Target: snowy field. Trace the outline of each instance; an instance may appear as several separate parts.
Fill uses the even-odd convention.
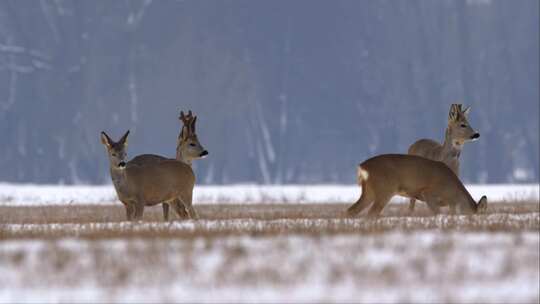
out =
[[[298,203],[326,203],[331,202],[352,203],[358,199],[360,191],[359,185],[310,185],[276,186],[246,185],[234,185],[232,186],[196,186],[194,192],[194,204],[200,203],[209,204],[223,204],[227,203],[238,204]],[[108,205],[118,203],[113,186],[70,186],[48,185],[29,185],[7,184],[0,183],[0,205],[13,205],[17,206],[32,205],[98,204]],[[473,197],[477,200],[484,194],[488,196],[489,202],[504,201],[539,200],[539,184],[517,185],[466,185]],[[404,201],[396,197],[393,201],[398,202]]]
[[[300,302],[431,303],[451,302],[462,303],[538,303],[540,299],[540,203],[538,199],[538,185],[518,186],[467,186],[476,198],[485,193],[491,200],[486,213],[472,216],[442,214],[435,216],[420,202],[413,214],[408,214],[406,204],[389,204],[379,218],[345,217],[344,210],[359,197],[357,186],[271,186],[197,187],[194,205],[200,216],[199,220],[178,220],[163,222],[160,206],[146,208],[142,222],[126,222],[124,209],[116,199],[113,187],[44,186],[0,184],[0,302]]]
[[[406,233],[397,231],[383,234],[320,236],[293,235],[255,238],[248,236],[235,236],[219,238],[99,240],[73,239],[26,241],[5,241],[0,248],[0,301],[5,302],[215,302],[296,302],[441,303],[445,302],[518,303],[539,303],[539,232],[501,233],[478,232],[468,233],[425,231]]]

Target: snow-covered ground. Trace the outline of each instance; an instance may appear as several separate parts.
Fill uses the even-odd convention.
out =
[[[357,200],[360,190],[356,185],[264,186],[245,185],[229,186],[203,186],[195,188],[195,203],[203,217],[198,220],[176,220],[167,223],[151,215],[141,222],[125,222],[112,186],[48,186],[0,184],[0,206],[36,206],[29,215],[26,208],[6,208],[0,227],[0,303],[9,302],[320,302],[437,303],[444,302],[477,303],[537,303],[540,299],[540,233],[540,214],[536,206],[539,196],[539,185],[468,185],[475,199],[486,193],[490,202],[508,201],[489,208],[489,213],[471,216],[442,214],[431,216],[401,214],[404,206],[391,207],[381,218],[371,219],[362,216],[354,218],[340,216],[343,204],[306,205],[310,203],[349,203]],[[210,204],[232,204],[225,207]],[[268,203],[284,203],[288,205],[272,205]],[[50,208],[45,205],[61,205]],[[116,209],[117,214],[108,214]]]
[[[257,204],[266,203],[319,203],[340,202],[349,203],[357,200],[361,189],[355,185],[288,185],[284,186],[248,185],[231,185],[229,186],[196,186],[194,193],[194,203],[212,204],[219,203],[227,203],[244,204],[253,203]],[[8,206],[75,204],[104,204],[109,205],[117,202],[116,194],[113,187],[109,185],[103,186],[72,186],[50,185],[10,184],[0,183],[0,205]],[[539,184],[518,185],[502,184],[500,185],[467,185],[467,188],[475,199],[479,199],[484,194],[488,196],[489,202],[521,200],[539,201]],[[404,200],[396,197],[394,201],[399,202]]]
[[[403,232],[396,231],[382,234],[315,235],[283,235],[255,238],[249,235],[214,238],[196,237],[192,239],[163,238],[95,240],[65,239],[55,240],[5,240],[0,247],[0,302],[233,302],[332,302],[423,303],[461,302],[476,303],[533,303],[539,301],[539,235],[537,231],[510,232],[452,232],[430,231]]]

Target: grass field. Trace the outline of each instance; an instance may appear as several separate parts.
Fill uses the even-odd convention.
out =
[[[122,205],[26,206],[0,206],[0,302],[194,302],[270,302],[274,301],[313,302],[456,302],[537,303],[540,299],[539,283],[540,277],[540,204],[536,201],[490,203],[487,214],[471,216],[432,215],[424,205],[418,204],[414,215],[409,215],[405,204],[389,204],[379,219],[368,219],[364,217],[349,218],[342,216],[347,204],[305,204],[195,205],[201,220],[177,220],[163,223],[159,206],[145,209],[143,222],[126,222]]]

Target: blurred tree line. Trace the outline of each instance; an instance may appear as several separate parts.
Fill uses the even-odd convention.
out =
[[[457,101],[472,106],[470,122],[481,134],[480,140],[465,146],[462,156],[462,176],[467,183],[539,182],[539,0],[345,1],[304,0],[294,1],[104,1],[30,1],[2,0],[0,6],[0,181],[47,183],[109,183],[107,159],[98,134],[103,129],[116,138],[131,128],[129,154],[156,153],[173,157],[179,127],[178,110],[192,109],[198,116],[198,131],[201,142],[211,153],[195,165],[199,182],[213,184],[247,182],[270,183],[354,183],[355,165],[374,154],[406,152],[409,145],[419,138],[443,139],[449,105]]]

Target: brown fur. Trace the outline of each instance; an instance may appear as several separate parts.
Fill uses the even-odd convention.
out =
[[[359,182],[362,187],[362,194],[358,201],[348,209],[349,215],[356,215],[373,203],[367,215],[374,216],[379,215],[383,208],[394,195],[398,195],[425,200],[433,213],[439,213],[439,207],[448,206],[455,211],[456,207],[462,212],[469,214],[475,213],[480,209],[456,175],[444,163],[417,156],[398,154],[387,154],[377,156],[369,159],[360,164],[358,169]],[[486,206],[486,200],[483,196],[479,204],[482,211]],[[361,170],[367,173],[367,179],[364,174],[360,174]]]
[[[181,110],[179,119],[183,124],[177,140],[176,156],[176,160],[183,162],[190,166],[193,160],[200,159],[203,152],[208,153],[200,143],[196,134],[195,133],[195,128],[197,116],[193,116],[192,111],[189,111],[187,116]],[[143,165],[156,164],[165,160],[172,160],[170,159],[159,155],[151,154],[143,154],[135,157],[127,163],[129,168],[130,165]],[[172,205],[180,219],[189,217],[188,211],[186,209],[180,201],[172,201],[171,203],[163,202],[162,207],[164,220],[169,221],[169,205]]]
[[[408,150],[408,155],[415,155],[442,162],[446,164],[458,177],[460,164],[459,160],[463,146],[467,142],[477,139],[480,135],[469,124],[467,117],[470,108],[462,109],[462,104],[452,104],[449,111],[448,122],[444,140],[442,144],[430,139],[420,139],[410,146]],[[414,211],[415,199],[411,198],[409,208],[410,212]]]
[[[125,163],[128,131],[119,142],[114,142],[103,131],[101,139],[107,150],[109,156],[111,177],[119,199],[125,205],[127,220],[142,219],[144,207],[164,202],[168,205],[172,205],[179,216],[183,215],[184,209],[192,219],[198,217],[192,206],[192,194],[195,182],[195,176],[190,166],[180,161],[167,159],[156,162],[141,163],[131,162]],[[164,206],[164,218],[168,217]]]

